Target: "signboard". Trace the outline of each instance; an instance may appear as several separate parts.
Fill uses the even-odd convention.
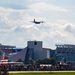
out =
[[[0,60],[0,64],[3,65],[8,65],[8,58],[3,58]]]

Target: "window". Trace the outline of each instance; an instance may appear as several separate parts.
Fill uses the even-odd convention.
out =
[[[34,45],[37,45],[37,42],[35,40]]]

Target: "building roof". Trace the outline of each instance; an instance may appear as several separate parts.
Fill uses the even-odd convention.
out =
[[[11,49],[16,48],[16,46],[6,45],[4,45],[0,44],[0,49]]]
[[[57,43],[56,47],[59,48],[75,48],[75,45],[67,44],[60,44],[58,45]]]

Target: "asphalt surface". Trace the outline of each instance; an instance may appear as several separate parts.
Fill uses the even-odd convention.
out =
[[[45,73],[54,72],[75,72],[75,71],[10,71],[7,73],[38,73],[47,72]]]

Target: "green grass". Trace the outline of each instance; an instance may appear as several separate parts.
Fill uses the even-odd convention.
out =
[[[55,72],[57,73],[53,72],[46,73],[42,72],[44,73],[11,73],[7,75],[75,75],[75,72]]]

